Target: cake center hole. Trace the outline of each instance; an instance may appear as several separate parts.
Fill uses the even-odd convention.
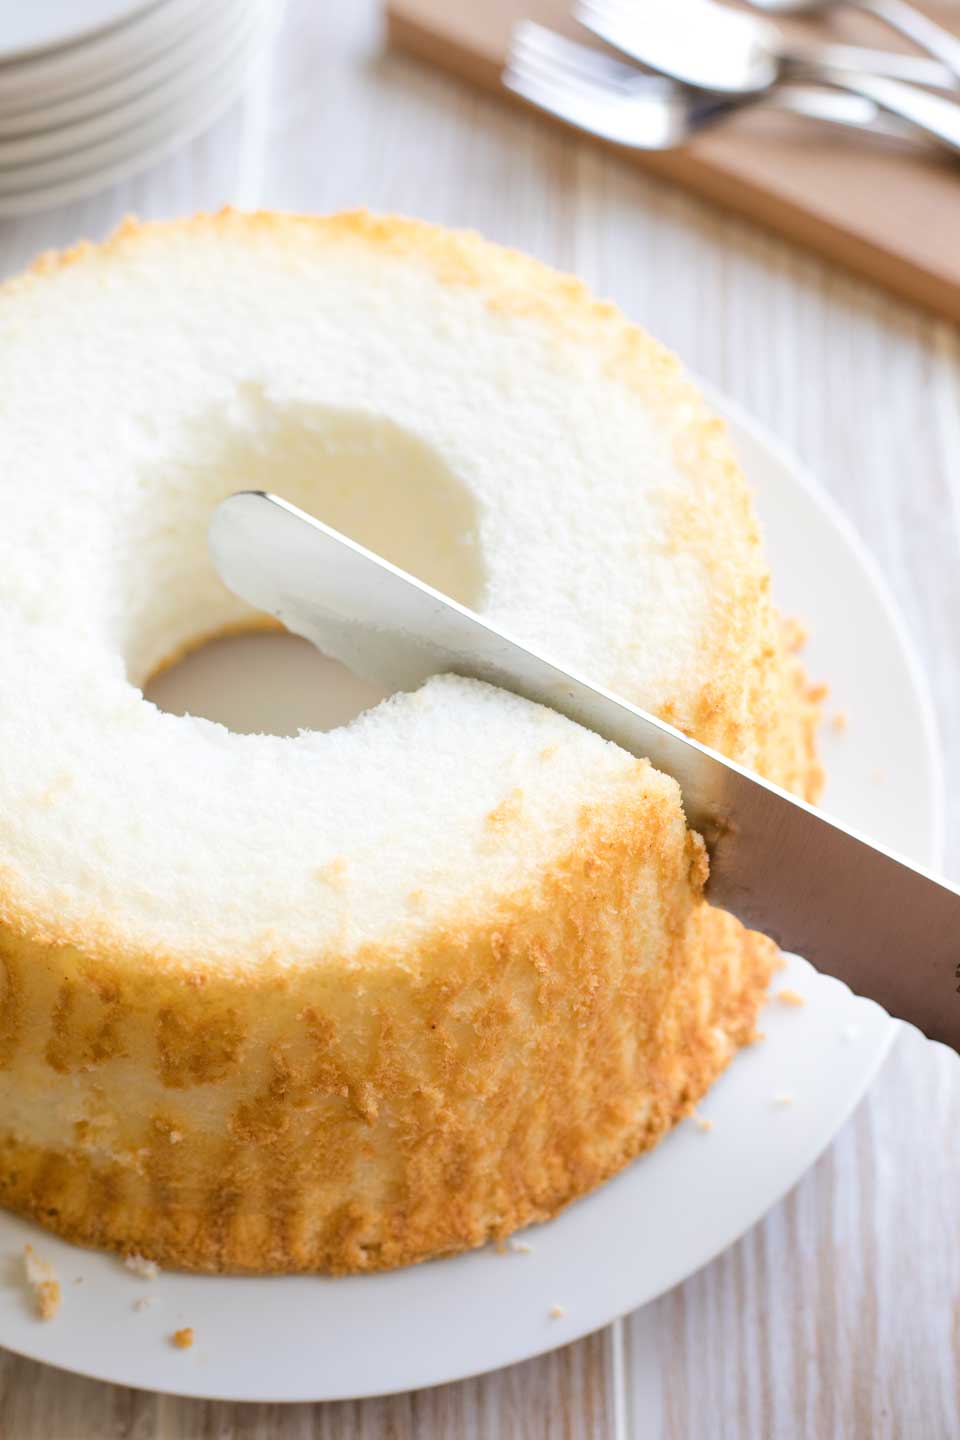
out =
[[[166,523],[160,565],[126,607],[128,668],[133,677],[149,676],[143,694],[164,711],[207,717],[241,733],[296,734],[300,729],[331,730],[386,697],[299,637],[257,627],[259,618],[223,589],[206,551],[206,525],[213,507],[227,494],[248,488],[276,493],[460,602],[480,609],[486,584],[476,499],[440,455],[418,436],[382,416],[303,405],[275,405],[255,386],[243,388],[229,417],[211,415],[190,430],[182,463],[165,470],[166,493],[172,481],[189,515],[176,529]],[[197,644],[204,633],[242,630],[247,624],[250,634],[231,633]],[[184,652],[186,657],[168,665],[169,656]]]
[[[253,631],[216,638],[194,649],[181,660],[157,673],[145,687],[144,695],[161,709],[176,715],[190,714],[217,721],[236,733],[262,733],[293,737],[302,730],[328,731],[345,724],[386,697],[386,693],[358,677],[300,637],[280,631]]]

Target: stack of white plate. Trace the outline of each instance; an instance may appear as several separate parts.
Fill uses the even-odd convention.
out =
[[[0,0],[0,216],[41,210],[96,191],[142,169],[207,128],[239,94],[275,20],[275,0]]]

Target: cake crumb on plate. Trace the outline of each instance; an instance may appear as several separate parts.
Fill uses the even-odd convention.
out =
[[[795,990],[788,988],[784,988],[776,992],[776,998],[781,1004],[792,1007],[801,1007],[806,1004],[806,1000],[804,996]]]
[[[124,1257],[124,1266],[140,1278],[147,1280],[152,1280],[156,1278],[159,1272],[159,1267],[157,1263],[137,1253],[131,1253]]]
[[[132,1309],[137,1312],[142,1312],[152,1306],[155,1302],[154,1298],[144,1296],[137,1299],[132,1302]]]
[[[805,626],[793,616],[788,616],[782,618],[782,624],[785,648],[791,653],[798,653],[807,645],[809,638],[809,633]]]
[[[795,1103],[796,1098],[793,1092],[786,1091],[776,1092],[773,1098],[776,1105],[784,1107],[791,1106]]]
[[[559,1304],[554,1304],[549,1311],[550,1318],[557,1319],[566,1317],[567,1313],[566,1307]]]
[[[704,1133],[710,1132],[714,1128],[714,1124],[713,1120],[695,1111],[691,1113],[691,1118],[697,1129]]]
[[[59,1310],[61,1302],[61,1292],[60,1285],[53,1267],[39,1256],[30,1244],[26,1244],[23,1250],[25,1271],[27,1282],[34,1294],[37,1315],[41,1320],[48,1321],[53,1319]]]
[[[188,1349],[192,1347],[195,1339],[195,1334],[192,1327],[184,1327],[174,1332],[171,1337],[171,1342],[177,1349]]]
[[[510,1242],[510,1248],[513,1253],[522,1254],[533,1254],[533,1248],[528,1242],[515,1240]]]

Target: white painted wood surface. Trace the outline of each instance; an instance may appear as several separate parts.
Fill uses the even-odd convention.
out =
[[[382,56],[375,0],[290,0],[279,36],[246,100],[188,151],[107,194],[43,216],[0,224],[0,271],[14,273],[41,249],[104,233],[127,211],[155,217],[236,202],[313,210],[364,204],[472,227],[576,271],[681,353],[689,365],[743,403],[801,456],[843,507],[882,563],[927,663],[944,736],[949,796],[948,868],[960,874],[960,335],[682,195],[638,176],[616,160],[403,59]],[[166,1440],[170,1437],[414,1437],[640,1437],[651,1440],[891,1437],[932,1440],[960,1435],[960,1060],[906,1031],[866,1101],[824,1158],[783,1203],[739,1245],[663,1300],[575,1346],[498,1374],[429,1392],[358,1404],[274,1407],[180,1401],[109,1387],[0,1354],[0,1440]]]

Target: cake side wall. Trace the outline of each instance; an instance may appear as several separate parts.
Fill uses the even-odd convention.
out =
[[[291,973],[277,968],[254,979],[121,962],[0,934],[0,1201],[72,1240],[149,1255],[168,1266],[211,1271],[350,1271],[390,1267],[481,1244],[550,1215],[612,1174],[689,1110],[752,1031],[775,955],[774,947],[701,902],[705,866],[700,842],[685,831],[674,790],[651,791],[640,770],[613,805],[585,811],[568,851],[545,870],[534,890],[505,897],[492,913],[448,924],[414,953],[376,952]]]

